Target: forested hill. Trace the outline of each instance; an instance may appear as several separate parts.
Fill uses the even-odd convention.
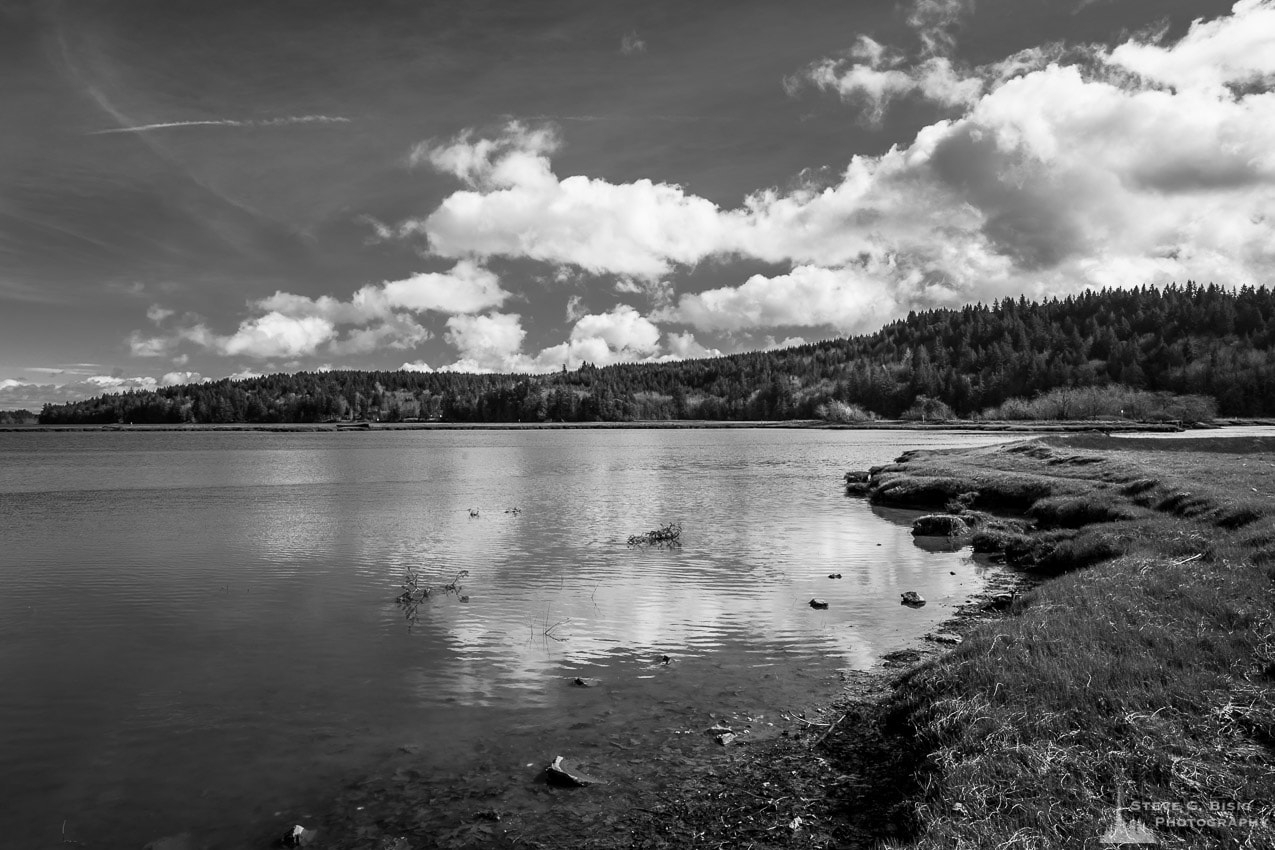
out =
[[[306,372],[165,388],[152,392],[133,392],[43,408],[41,423],[308,422],[342,419],[481,421],[567,421],[661,419],[767,420],[816,417],[832,410],[864,412],[889,418],[925,410],[964,417],[1013,408],[1013,399],[1031,399],[1061,387],[1107,387],[1108,391],[1210,396],[1223,416],[1275,416],[1275,293],[1266,287],[1233,289],[1190,284],[1165,288],[1112,289],[1038,303],[1023,300],[915,313],[872,334],[785,349],[671,363],[592,367],[537,376],[401,372]]]

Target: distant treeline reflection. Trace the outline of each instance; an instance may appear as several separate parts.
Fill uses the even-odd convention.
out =
[[[670,363],[594,366],[542,375],[485,375],[391,371],[302,372],[116,394],[63,405],[45,405],[40,423],[149,423],[318,422],[347,419],[492,422],[676,420],[775,420],[817,418],[846,422],[874,418],[1057,418],[1206,419],[1214,416],[1275,416],[1275,293],[1265,287],[1226,288],[1189,284],[1164,288],[1110,289],[1041,302],[1008,299],[992,304],[914,313],[872,334],[776,350]]]

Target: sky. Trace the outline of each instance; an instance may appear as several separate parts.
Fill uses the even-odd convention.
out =
[[[522,372],[706,356],[868,333],[912,310],[1189,280],[1233,286],[1272,284],[1275,249],[1275,0],[704,0],[502,0],[272,0],[0,0],[0,396],[0,409],[29,407],[127,389],[290,371],[350,368]]]

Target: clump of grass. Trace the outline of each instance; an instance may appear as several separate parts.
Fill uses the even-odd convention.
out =
[[[1060,541],[1050,549],[1039,557],[1035,566],[1038,570],[1051,574],[1058,574],[1087,567],[1119,557],[1125,553],[1127,543],[1114,533],[1088,532]]]
[[[925,476],[892,476],[886,472],[877,474],[880,479],[871,492],[871,500],[876,504],[921,508],[937,508],[945,506],[949,501],[972,489],[969,482],[960,479]]]
[[[1124,495],[1129,497],[1140,495],[1159,486],[1159,482],[1153,479],[1145,478],[1140,478],[1129,482],[1120,488],[1120,492]]]
[[[1120,556],[1128,550],[1131,541],[1114,531],[1062,529],[1033,533],[1001,529],[985,529],[976,533],[972,539],[973,551],[980,553],[1000,553],[1008,565],[1048,575],[1055,575],[1090,566]]]
[[[971,490],[957,495],[948,501],[945,506],[945,510],[952,514],[963,515],[970,510],[979,495],[978,491]]]
[[[1058,496],[1039,499],[1027,510],[1027,515],[1038,522],[1042,528],[1078,528],[1092,523],[1109,522],[1133,519],[1142,513],[1114,493],[1094,491],[1083,496]]]
[[[1266,513],[1260,506],[1242,503],[1226,505],[1219,507],[1214,522],[1220,527],[1233,530],[1249,525],[1260,519]]]
[[[1212,507],[1212,503],[1208,498],[1183,491],[1173,493],[1159,501],[1154,507],[1159,511],[1173,514],[1184,517],[1193,517],[1201,515]]]
[[[639,534],[631,535],[627,542],[629,546],[654,546],[673,547],[680,546],[680,536],[682,529],[681,524],[670,524]]]

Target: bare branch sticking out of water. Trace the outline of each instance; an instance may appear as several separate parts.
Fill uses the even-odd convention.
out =
[[[680,536],[682,529],[680,523],[663,526],[644,533],[630,536],[627,542],[629,546],[652,546],[673,547],[680,546]]]
[[[403,609],[409,630],[418,622],[420,606],[435,593],[434,588],[422,584],[421,575],[415,568],[408,567],[401,585],[402,592],[395,598],[395,602]],[[469,575],[469,570],[459,570],[450,583],[443,585],[441,589],[444,593],[455,594],[460,602],[468,602],[470,597],[460,594],[462,586],[459,580]]]
[[[546,626],[542,632],[543,636],[559,642],[563,642],[567,640],[567,638],[556,635],[553,633],[556,628],[570,622],[570,618],[556,622],[551,625]]]
[[[395,599],[401,604],[422,601],[432,593],[432,589],[427,586],[421,586],[421,575],[413,569],[409,567],[406,571],[401,587],[403,592]]]

